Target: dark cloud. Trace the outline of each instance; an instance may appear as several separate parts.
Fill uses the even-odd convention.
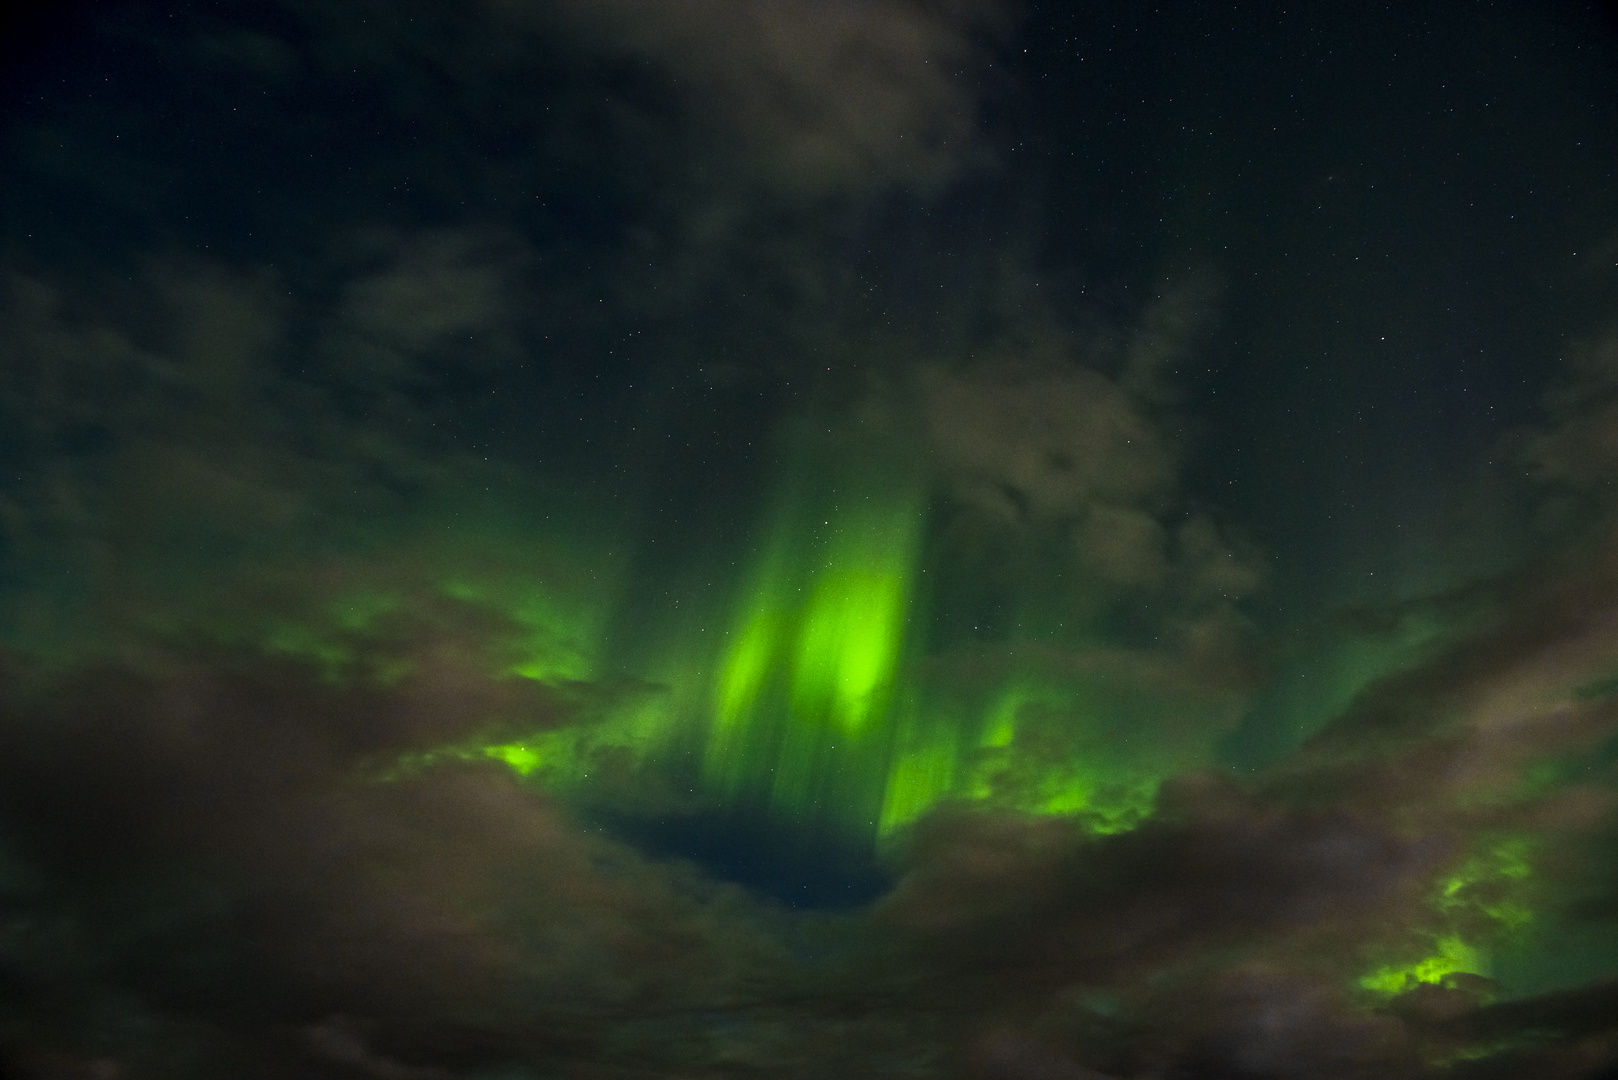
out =
[[[1526,437],[1522,451],[1533,476],[1544,488],[1546,497],[1541,509],[1542,526],[1554,532],[1588,525],[1591,516],[1609,514],[1612,503],[1611,486],[1612,467],[1618,447],[1618,414],[1615,410],[1613,392],[1618,373],[1618,331],[1607,329],[1570,342],[1570,360],[1558,385],[1546,395],[1550,424]]]
[[[1256,678],[1250,623],[1240,605],[1264,586],[1266,558],[1186,495],[1184,428],[1162,373],[1205,332],[1207,289],[1193,283],[1164,289],[1129,331],[1090,340],[1031,319],[1015,340],[985,347],[951,365],[925,365],[917,378],[923,436],[938,497],[935,506],[937,592],[932,607],[957,640],[926,659],[926,670],[950,696],[1021,679],[1035,685],[1088,687],[1092,697],[1052,695],[1020,707],[1020,734],[999,767],[999,783],[1009,792],[1048,783],[1051,762],[1118,762],[1124,775],[1162,775],[1207,758],[1211,743],[1239,719]],[[1013,625],[1037,638],[1019,641]]]
[[[402,682],[339,689],[306,665],[239,654],[161,655],[67,676],[7,672],[3,828],[17,864],[7,873],[6,977],[27,995],[6,997],[8,1038],[26,1053],[106,1053],[134,1065],[150,1051],[103,1012],[127,1012],[138,1028],[198,1025],[206,1037],[250,1055],[270,1046],[297,1075],[296,1059],[353,1066],[382,1076],[413,1058],[422,1063],[396,1075],[438,1075],[483,1063],[598,1050],[605,1023],[624,1014],[725,1006],[777,982],[792,965],[767,929],[771,917],[739,894],[675,866],[660,866],[578,824],[566,811],[492,764],[443,766],[384,780],[386,763],[401,753],[467,737],[571,722],[577,710],[528,680],[494,680],[468,665],[464,650],[473,626],[411,642],[415,672]],[[77,1004],[80,1024],[55,1040],[50,1006],[53,996]],[[179,1062],[141,1065],[143,1075],[191,1075]]]
[[[611,0],[559,4],[562,16],[608,48],[644,56],[664,66],[693,97],[696,110],[722,118],[768,181],[796,194],[812,196],[893,183],[936,189],[984,158],[977,121],[981,41],[1007,26],[1009,5],[995,0],[843,2],[823,3],[788,0],[739,5],[719,0],[684,0],[674,4]],[[541,6],[506,2],[495,7],[500,16],[519,24],[553,16]]]
[[[180,574],[195,597],[211,576],[265,573],[281,552],[297,559],[356,540],[367,517],[396,513],[407,499],[446,489],[452,477],[493,476],[483,457],[455,444],[438,386],[459,371],[465,381],[513,359],[509,241],[471,232],[366,238],[356,245],[369,256],[329,301],[297,301],[276,270],[179,256],[153,257],[128,280],[86,280],[12,267],[0,313],[0,336],[12,361],[1,378],[11,472],[2,494],[4,541],[17,564],[62,579],[66,592],[52,598],[70,620],[91,617],[77,602],[93,592],[102,618],[115,598],[168,593]],[[28,615],[40,635],[55,633]]]
[[[1417,956],[1457,924],[1507,940],[1482,914],[1501,901],[1500,885],[1466,879],[1480,838],[1514,832],[1535,837],[1538,920],[1611,921],[1611,910],[1556,908],[1547,890],[1603,870],[1614,807],[1610,759],[1583,782],[1546,784],[1544,768],[1587,750],[1612,739],[1616,721],[1601,686],[1617,662],[1610,560],[1582,556],[1501,585],[1492,622],[1416,672],[1377,684],[1334,724],[1255,785],[1187,774],[1164,790],[1155,816],[1127,834],[1084,838],[1060,822],[961,810],[934,815],[913,836],[905,875],[879,911],[917,950],[906,959],[963,996],[948,1006],[1016,1025],[1048,1048],[1010,1051],[1012,1036],[987,1034],[985,1075],[1084,1075],[1087,1067],[1118,1075],[1330,1076],[1414,1076],[1511,1045],[1499,1069],[1546,1069],[1548,1075],[1592,1075],[1613,1064],[1612,1021],[1597,1004],[1605,991],[1561,995],[1513,1007],[1489,1006],[1489,980],[1460,975],[1411,990],[1387,1008],[1370,1008],[1345,988],[1388,955]],[[1584,1040],[1576,1052],[1557,1042],[1576,1030]]]

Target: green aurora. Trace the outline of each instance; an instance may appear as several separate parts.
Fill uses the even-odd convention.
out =
[[[859,453],[802,435],[799,424],[778,486],[762,502],[746,556],[687,616],[650,618],[622,611],[624,559],[601,556],[633,547],[625,537],[569,538],[566,526],[520,523],[504,514],[415,554],[429,584],[426,605],[494,621],[479,663],[494,678],[533,681],[566,696],[610,675],[632,690],[586,701],[572,722],[524,729],[521,717],[487,716],[500,738],[412,752],[382,771],[396,779],[450,762],[496,759],[528,783],[580,804],[650,814],[740,814],[767,820],[787,835],[818,835],[881,856],[903,843],[909,827],[942,803],[1049,817],[1099,837],[1127,832],[1152,818],[1158,788],[1185,760],[1120,748],[1118,715],[1132,716],[1142,730],[1196,704],[1170,692],[1143,696],[1049,659],[1095,643],[1077,637],[999,642],[994,650],[1012,658],[964,681],[928,679],[929,664],[959,666],[959,645],[929,622],[938,560],[928,552],[930,495],[924,473],[890,445],[862,445]],[[1427,923],[1399,945],[1372,944],[1349,988],[1374,1000],[1390,1000],[1420,985],[1449,986],[1456,975],[1493,977],[1495,952],[1530,948],[1537,900],[1533,837],[1478,835],[1471,848],[1443,865],[1431,881]],[[1289,670],[1315,689],[1277,704],[1292,726],[1321,727],[1369,688],[1421,665],[1477,628],[1477,611],[1419,608],[1375,629],[1343,632]],[[423,610],[424,595],[377,582],[327,599],[322,617],[285,619],[267,628],[258,647],[313,662],[332,683],[403,680],[417,662],[388,648],[398,617]],[[652,660],[636,671],[612,665],[614,624],[655,626],[663,636],[633,650]],[[693,792],[678,807],[625,800],[626,787]],[[1039,740],[1052,727],[1068,734],[1065,752]],[[1598,684],[1576,691],[1582,699],[1604,695]]]
[[[425,0],[146,5],[116,2],[31,29],[54,50],[0,71],[13,113],[0,128],[0,1079],[298,1077],[1028,1080],[1610,1080],[1618,1063],[1618,545],[1616,67],[1594,52],[1594,9],[1508,3],[1483,20],[1416,9],[1255,11],[987,0],[583,0],[460,6]]]
[[[641,670],[614,669],[606,641],[611,624],[625,620],[611,589],[567,597],[536,578],[472,570],[503,563],[484,537],[464,540],[459,558],[428,575],[441,599],[495,614],[509,627],[492,647],[491,670],[563,689],[611,674],[641,684],[643,691],[578,725],[522,732],[518,738],[427,753],[426,758],[494,757],[537,784],[591,801],[590,776],[604,755],[624,755],[668,784],[693,783],[715,807],[761,813],[792,828],[829,832],[872,850],[944,800],[983,802],[1011,810],[1068,817],[1099,834],[1125,829],[1149,814],[1161,769],[1152,761],[1102,750],[1092,759],[1053,760],[1026,742],[1030,722],[1095,731],[1099,750],[1109,711],[1142,707],[1041,660],[1053,642],[1002,641],[1000,648],[1021,660],[966,687],[928,682],[923,672],[941,643],[929,640],[928,491],[924,475],[897,452],[855,455],[800,438],[785,476],[760,512],[750,560],[740,558],[735,582],[716,582],[707,609],[681,619],[651,620],[667,635],[636,650],[655,659]],[[372,630],[382,630],[405,601],[399,593],[370,586],[328,602],[329,623],[289,623],[272,628],[264,644],[270,651],[310,657],[339,680]],[[577,566],[570,577],[604,584],[622,574],[605,567]]]

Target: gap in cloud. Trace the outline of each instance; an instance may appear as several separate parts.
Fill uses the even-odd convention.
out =
[[[896,880],[867,845],[844,841],[821,830],[801,828],[767,818],[746,808],[725,808],[636,820],[601,810],[593,815],[603,826],[652,856],[688,860],[714,878],[739,885],[794,910],[844,910],[868,905],[888,892]]]

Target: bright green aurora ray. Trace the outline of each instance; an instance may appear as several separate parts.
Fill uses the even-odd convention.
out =
[[[728,798],[762,802],[786,817],[824,819],[867,829],[875,825],[889,773],[898,672],[907,649],[925,509],[924,491],[916,482],[886,486],[855,477],[843,483],[798,482],[765,539],[757,566],[744,589],[714,678],[702,774],[707,785]]]

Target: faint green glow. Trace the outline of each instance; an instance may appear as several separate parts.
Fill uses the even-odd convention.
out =
[[[488,760],[498,761],[522,777],[538,776],[562,766],[570,767],[575,737],[572,731],[559,730],[534,733],[518,741],[494,745],[484,745],[474,742],[409,754],[396,761],[380,777],[385,780],[397,779],[446,762],[467,763]]]
[[[480,578],[460,575],[443,580],[439,586],[443,594],[468,604],[498,611],[511,621],[515,631],[506,644],[513,658],[506,668],[509,673],[544,682],[588,680],[594,674],[602,621],[607,613],[586,602],[568,603],[538,582],[490,576]]]
[[[1613,674],[1585,684],[1575,689],[1574,694],[1575,699],[1584,702],[1599,700],[1618,694],[1618,674]]]
[[[395,683],[413,671],[429,652],[447,647],[493,676],[512,675],[557,684],[597,679],[605,631],[615,611],[623,575],[622,549],[600,525],[581,513],[564,520],[561,499],[550,497],[552,515],[522,511],[532,493],[433,507],[392,535],[375,537],[308,573],[270,578],[267,601],[247,610],[205,608],[198,617],[205,636],[307,661],[331,682]]]
[[[878,834],[887,834],[919,817],[937,803],[953,793],[958,754],[954,746],[941,740],[933,745],[900,753],[896,757],[886,779],[878,824]]]
[[[338,682],[361,676],[372,682],[392,683],[414,668],[408,640],[391,640],[399,628],[389,623],[407,617],[421,622],[409,628],[416,633],[433,630],[435,621],[453,629],[452,623],[433,610],[432,597],[456,601],[469,612],[485,612],[497,617],[490,645],[497,650],[495,671],[547,682],[583,681],[592,677],[603,615],[580,602],[564,603],[535,581],[514,581],[492,574],[480,581],[461,576],[447,577],[434,586],[425,604],[419,595],[408,603],[402,590],[362,586],[346,589],[311,613],[297,619],[284,618],[271,623],[262,633],[263,645],[268,651],[311,661],[328,681]]]
[[[1153,813],[1161,778],[1149,775],[1134,775],[1125,777],[1103,789],[1090,793],[1089,800],[1083,808],[1082,816],[1089,831],[1100,834],[1113,834],[1132,830]],[[1044,812],[1059,812],[1053,809]]]
[[[1297,651],[1283,659],[1277,677],[1252,707],[1245,747],[1237,752],[1238,759],[1253,764],[1273,760],[1276,754],[1295,747],[1350,708],[1357,698],[1398,673],[1416,668],[1475,626],[1481,613],[1419,608],[1405,612],[1387,625],[1338,625],[1296,647]]]
[[[971,801],[1024,813],[1070,817],[1090,833],[1113,833],[1131,829],[1153,812],[1160,779],[1149,758],[1100,746],[1100,716],[1117,705],[1089,693],[1076,680],[1029,671],[1011,676],[984,696],[936,691],[919,704],[912,702],[900,727],[878,825],[879,837],[894,834],[942,800]]]
[[[957,792],[962,770],[962,757],[958,725],[948,713],[932,715],[929,725],[912,699],[900,726],[899,740],[884,781],[883,798],[877,823],[877,834],[885,836],[916,819],[938,802]]]
[[[990,713],[981,741],[981,746],[998,748],[1007,746],[1011,743],[1015,735],[1016,710],[1022,699],[1021,686],[1016,686],[1012,691],[1005,694]]]
[[[381,622],[401,608],[404,600],[398,591],[371,587],[356,587],[344,591],[318,608],[316,616],[299,619],[283,618],[271,622],[263,631],[263,645],[268,651],[312,662],[328,682],[341,682],[356,675],[362,645]],[[377,681],[392,682],[407,672],[409,666],[397,660],[377,668],[376,657],[367,657],[373,662],[366,674]]]
[[[1478,912],[1507,932],[1522,929],[1533,921],[1533,914],[1525,895],[1532,872],[1531,857],[1534,843],[1530,838],[1517,836],[1496,839],[1488,843],[1442,883],[1436,905],[1441,911],[1457,913]]]

